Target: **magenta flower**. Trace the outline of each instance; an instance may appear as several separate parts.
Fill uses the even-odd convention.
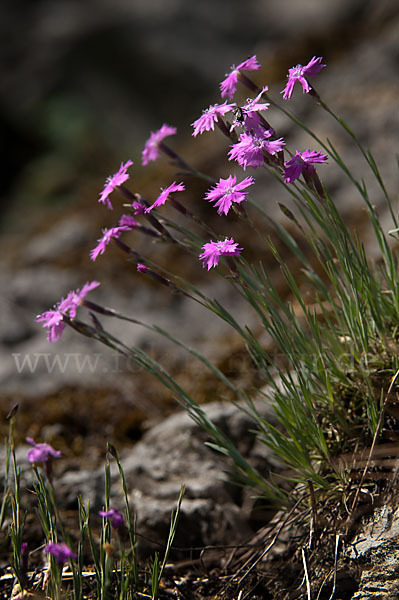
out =
[[[106,183],[103,190],[100,195],[99,202],[106,204],[108,208],[112,210],[113,207],[109,199],[109,195],[113,192],[116,187],[118,187],[128,180],[130,176],[126,172],[129,167],[133,165],[133,161],[128,160],[124,165],[122,161],[119,171],[113,175],[107,178]]]
[[[137,271],[141,273],[146,273],[148,271],[148,267],[145,265],[141,263],[138,263],[137,266]]]
[[[159,146],[163,139],[171,135],[176,134],[176,128],[165,124],[163,124],[161,128],[155,132],[151,132],[149,139],[146,141],[144,149],[142,153],[142,165],[145,166],[151,161],[155,161],[159,156]]]
[[[227,104],[227,100],[222,104],[216,104],[212,105],[205,109],[200,117],[195,121],[191,124],[194,128],[193,136],[195,137],[199,134],[201,134],[206,131],[214,130],[215,123],[218,121],[219,116],[222,116],[236,107],[235,103]]]
[[[107,511],[99,511],[99,516],[109,519],[112,527],[117,530],[121,528],[124,524],[124,520],[123,516],[118,510],[114,509],[111,509]]]
[[[295,155],[288,161],[284,163],[284,179],[285,183],[291,183],[298,179],[303,172],[308,175],[312,175],[315,173],[315,169],[312,163],[326,163],[328,159],[328,156],[316,151],[312,151],[308,149],[301,153],[297,151]]]
[[[241,113],[240,117],[238,117],[232,127],[233,130],[240,122],[246,130],[259,137],[263,137],[267,126],[265,122],[259,114],[260,111],[267,110],[270,104],[266,102],[258,102],[265,91],[269,90],[266,85],[254,99],[248,99],[246,104],[239,109]]]
[[[234,242],[233,238],[227,238],[223,241],[216,241],[218,242],[211,241],[205,244],[202,248],[204,251],[199,257],[203,262],[203,267],[207,266],[208,272],[213,267],[217,267],[221,256],[239,256],[243,249],[238,247],[238,243]]]
[[[264,131],[266,138],[262,139],[256,136],[247,133],[243,133],[240,135],[239,142],[231,146],[231,149],[228,154],[229,156],[229,160],[235,160],[242,166],[245,171],[248,166],[255,168],[262,166],[264,159],[265,152],[271,155],[275,155],[276,153],[281,151],[285,143],[282,138],[275,140],[269,140],[272,134],[272,130]]]
[[[282,92],[284,100],[291,98],[294,86],[297,81],[301,84],[303,91],[307,93],[312,89],[305,78],[317,75],[319,71],[327,65],[321,64],[322,58],[314,56],[307,65],[303,66],[299,64],[294,67],[289,69],[288,76],[288,80],[286,86]]]
[[[26,441],[34,447],[27,452],[27,458],[30,463],[46,463],[52,460],[52,458],[61,458],[61,452],[56,450],[50,445],[46,443],[37,443],[31,438],[27,436]]]
[[[59,340],[66,325],[63,321],[63,315],[60,311],[55,309],[55,310],[46,311],[36,317],[36,322],[44,322],[43,327],[49,327],[47,340],[50,342],[55,342]]]
[[[182,183],[176,184],[175,180],[171,185],[164,189],[161,188],[161,193],[155,201],[151,206],[145,209],[145,213],[149,213],[153,208],[163,205],[166,201],[169,195],[177,191],[184,191],[186,186]]]
[[[72,318],[76,316],[77,309],[82,299],[84,299],[88,292],[94,289],[100,285],[100,283],[96,281],[90,282],[92,283],[87,282],[82,288],[82,290],[78,290],[69,292],[66,298],[61,300],[58,305],[58,309],[61,313],[66,314]]]
[[[233,65],[229,74],[226,74],[226,78],[221,82],[220,87],[222,97],[231,99],[236,91],[238,81],[238,77],[241,70],[256,70],[260,69],[260,65],[257,61],[256,56],[254,55],[238,65],[237,67]]]
[[[123,231],[127,231],[131,229],[131,227],[125,225],[123,226],[119,226],[103,230],[103,236],[98,240],[98,244],[95,248],[90,251],[90,257],[92,261],[95,261],[99,254],[104,254],[106,247],[114,237],[116,239],[120,237],[120,236]]]
[[[69,559],[76,559],[78,558],[77,554],[72,551],[66,544],[62,543],[49,542],[45,547],[45,552],[52,554],[59,563],[65,563]]]
[[[67,315],[73,318],[76,316],[77,307],[88,292],[97,287],[101,283],[94,281],[90,283],[88,282],[83,286],[82,290],[70,291],[65,299],[63,297],[53,310],[47,311],[35,317],[37,322],[43,322],[43,327],[48,327],[48,342],[55,342],[59,340],[66,325],[63,321],[63,316]]]
[[[125,214],[121,216],[119,223],[119,227],[128,227],[129,229],[130,230],[140,226],[138,222],[133,216]]]
[[[133,200],[132,202],[132,206],[135,215],[144,215],[145,213],[146,206],[144,203],[137,200]]]
[[[218,214],[221,215],[222,213],[227,214],[233,203],[240,203],[247,200],[246,196],[248,192],[243,190],[256,182],[252,177],[247,177],[239,183],[236,183],[237,179],[235,175],[231,175],[226,179],[220,179],[218,183],[205,194],[205,199],[215,203],[215,205],[218,209]]]

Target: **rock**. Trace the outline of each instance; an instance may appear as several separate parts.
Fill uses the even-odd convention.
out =
[[[227,464],[225,457],[204,444],[208,437],[203,430],[190,419],[186,412],[178,412],[149,430],[133,448],[121,452],[120,457],[126,480],[130,505],[137,515],[137,527],[141,555],[149,555],[160,548],[154,547],[153,541],[164,545],[168,535],[171,512],[175,509],[181,487],[184,483],[186,489],[181,509],[180,523],[174,545],[181,548],[198,547],[215,544],[229,545],[241,542],[252,533],[246,513],[242,508],[243,498],[240,488],[230,482],[226,473]],[[100,510],[104,502],[104,469],[100,468],[90,473],[84,469],[67,471],[56,480],[57,497],[62,498],[62,505],[69,508],[76,507],[76,499],[79,493],[94,512]],[[245,449],[244,456],[251,464],[253,447],[260,467],[258,451],[252,431],[254,423],[244,412],[232,404],[215,402],[205,406],[204,410],[211,420],[223,430],[237,446]],[[123,492],[116,463],[111,463],[111,507],[124,509]],[[263,451],[261,470],[266,478],[271,467],[275,473],[281,466],[271,452]],[[272,418],[270,407],[265,402],[256,404],[260,414]]]
[[[346,557],[361,570],[359,589],[350,600],[372,600],[376,599],[387,600],[397,600],[399,596],[399,580],[398,563],[399,541],[399,510],[394,503],[381,508],[376,509],[366,524],[357,532],[346,553]]]
[[[178,412],[150,430],[131,451],[122,453],[121,458],[132,504],[137,514],[137,525],[140,536],[140,551],[145,554],[153,550],[148,540],[164,541],[167,537],[171,511],[175,508],[181,485],[185,485],[186,490],[181,509],[181,522],[175,542],[176,547],[201,547],[214,544],[233,544],[243,540],[251,533],[247,518],[242,511],[242,495],[239,488],[231,484],[225,472],[228,465],[224,456],[205,445],[208,435],[184,412]],[[215,425],[219,426],[233,442],[244,450],[244,457],[250,461],[255,441],[253,432],[254,422],[240,409],[231,404],[215,402],[204,406],[205,412]],[[263,456],[263,473],[266,478],[272,464],[275,470],[277,462],[270,452]],[[258,405],[261,414],[270,416],[271,410],[263,403]]]

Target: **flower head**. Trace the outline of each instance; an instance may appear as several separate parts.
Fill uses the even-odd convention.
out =
[[[282,138],[275,140],[269,140],[272,134],[270,130],[264,132],[265,137],[262,139],[256,136],[247,133],[243,133],[240,135],[239,142],[231,146],[231,149],[228,154],[229,156],[229,160],[235,160],[242,166],[245,171],[248,166],[256,168],[263,164],[265,152],[271,155],[273,155],[282,150],[285,143]]]
[[[115,529],[119,529],[123,526],[124,522],[124,520],[123,516],[118,510],[114,509],[111,509],[107,511],[99,511],[99,516],[109,519],[112,527]]]
[[[36,317],[36,322],[43,322],[43,327],[48,327],[48,342],[55,342],[59,340],[65,327],[63,320],[64,315],[67,315],[72,318],[76,317],[77,308],[81,301],[87,294],[87,293],[101,284],[96,281],[90,283],[88,282],[80,289],[82,290],[70,291],[65,299],[63,297],[60,302],[56,304],[53,310],[46,311]]]
[[[124,227],[122,228],[128,227],[129,229],[130,230],[135,228],[139,226],[139,224],[135,218],[134,220],[134,217],[130,215],[125,214],[121,216],[119,223],[119,227]]]
[[[176,128],[165,124],[163,124],[161,128],[155,132],[151,132],[149,139],[146,141],[144,149],[142,153],[142,163],[145,167],[150,161],[154,161],[158,158],[159,154],[159,146],[163,139],[171,135],[176,134]]]
[[[141,263],[138,263],[137,266],[137,271],[140,273],[146,273],[148,271],[148,267],[145,265]]]
[[[132,207],[135,215],[144,215],[145,213],[146,206],[144,203],[144,202],[137,200],[133,200],[132,203]]]
[[[44,322],[43,327],[48,327],[48,338],[47,338],[49,342],[55,342],[59,340],[66,325],[63,321],[63,314],[59,310],[55,309],[54,310],[46,311],[36,317],[36,322]]]
[[[258,113],[263,110],[267,110],[270,104],[266,102],[259,102],[262,95],[269,89],[266,85],[254,99],[248,99],[246,104],[239,109],[241,114],[231,128],[235,128],[238,124],[242,124],[246,131],[263,138],[267,126],[266,123]]]
[[[31,438],[27,436],[26,441],[34,447],[28,451],[27,457],[29,462],[34,463],[46,463],[54,458],[61,458],[61,452],[56,450],[50,445],[46,443],[37,443]]]
[[[99,197],[99,202],[106,204],[108,208],[112,210],[113,207],[109,199],[109,195],[113,192],[116,187],[118,187],[128,180],[130,176],[126,172],[129,167],[133,165],[133,161],[128,160],[124,165],[122,161],[119,171],[113,175],[107,178],[104,188]]]
[[[233,203],[240,203],[246,200],[247,191],[242,191],[247,187],[254,184],[255,180],[251,177],[247,177],[239,183],[236,183],[237,179],[235,175],[231,175],[226,179],[221,178],[217,184],[206,193],[205,199],[215,203],[215,205],[218,209],[218,214],[221,215],[222,213],[227,214]]]
[[[207,266],[208,272],[213,267],[217,267],[221,256],[239,256],[243,249],[238,247],[238,243],[234,242],[233,238],[215,242],[211,241],[202,246],[203,252],[199,257],[203,262],[203,267]]]
[[[51,554],[55,557],[57,561],[61,563],[65,563],[69,558],[76,559],[78,558],[76,553],[73,552],[66,544],[62,543],[49,542],[45,547],[45,552]]]
[[[240,63],[237,67],[233,65],[229,74],[226,74],[225,79],[221,82],[220,87],[222,97],[231,99],[236,91],[238,81],[238,77],[241,70],[256,70],[260,69],[260,65],[257,60],[255,55]]]
[[[145,213],[149,213],[153,208],[163,205],[166,201],[169,195],[177,191],[184,191],[186,186],[182,183],[176,184],[175,180],[171,185],[164,189],[162,189],[161,193],[152,205],[145,209]]]
[[[325,64],[321,64],[322,58],[314,56],[307,65],[303,66],[299,64],[289,69],[288,76],[288,80],[286,86],[282,92],[284,100],[291,98],[294,86],[297,81],[301,84],[303,91],[307,93],[312,89],[305,78],[314,76],[318,74],[322,68],[326,66]]]
[[[92,261],[95,261],[99,254],[103,254],[107,246],[113,238],[119,238],[122,232],[130,230],[132,227],[125,225],[119,226],[103,230],[103,236],[98,239],[98,244],[95,248],[90,251],[90,257]]]
[[[227,104],[227,100],[222,104],[216,104],[212,105],[205,109],[200,117],[195,121],[191,124],[194,128],[193,136],[195,137],[199,134],[201,134],[205,131],[214,131],[215,124],[218,120],[219,116],[222,116],[236,107],[235,103]]]
[[[285,183],[291,183],[300,177],[303,171],[308,174],[312,174],[316,171],[312,163],[326,163],[328,159],[328,156],[316,151],[312,151],[308,149],[301,153],[297,151],[295,155],[288,161],[284,163],[284,179]]]

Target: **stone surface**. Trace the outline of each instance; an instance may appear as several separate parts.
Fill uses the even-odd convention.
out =
[[[399,545],[399,511],[394,503],[375,510],[372,516],[356,535],[345,555],[361,570],[359,589],[350,600],[396,600],[399,596],[399,563],[398,559]]]

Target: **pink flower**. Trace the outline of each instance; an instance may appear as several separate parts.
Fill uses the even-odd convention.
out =
[[[236,110],[239,110],[241,114],[236,120],[232,127],[233,130],[238,124],[242,124],[247,131],[259,136],[259,137],[263,137],[267,126],[258,113],[268,108],[271,104],[264,102],[265,103],[258,102],[265,91],[269,90],[266,85],[254,99],[248,99],[247,104]]]
[[[28,451],[27,457],[29,462],[34,463],[46,463],[52,460],[52,457],[57,458],[61,458],[61,452],[56,450],[50,445],[46,443],[37,443],[31,438],[27,436],[26,441],[34,447]]]
[[[212,105],[205,109],[200,117],[195,121],[191,124],[194,128],[193,136],[195,137],[199,134],[201,134],[205,131],[214,131],[215,124],[218,120],[219,116],[222,116],[236,107],[235,103],[227,104],[227,100],[222,104],[216,104]]]
[[[109,519],[111,523],[111,526],[115,529],[119,529],[123,526],[124,522],[124,520],[123,516],[118,510],[114,509],[111,509],[107,511],[99,511],[99,516]]]
[[[231,99],[236,91],[238,81],[238,77],[241,70],[256,70],[260,69],[260,65],[257,61],[256,56],[254,55],[238,65],[237,67],[233,65],[229,74],[226,74],[226,78],[221,82],[220,86],[221,94],[222,98],[227,98]]]
[[[124,226],[119,226],[103,230],[103,236],[98,240],[98,244],[95,248],[90,251],[90,257],[92,261],[95,261],[99,254],[104,254],[106,247],[110,242],[114,238],[119,238],[123,231],[127,231],[131,229],[131,227],[126,225],[122,225]]]
[[[63,320],[64,315],[68,315],[73,319],[76,315],[77,307],[88,292],[100,285],[98,281],[88,282],[83,286],[82,290],[70,291],[65,299],[63,297],[53,310],[47,311],[35,317],[37,322],[44,322],[43,327],[48,327],[48,342],[55,342],[59,340],[65,327]]]
[[[165,124],[163,124],[161,128],[155,132],[151,132],[149,139],[146,141],[144,149],[142,153],[142,165],[145,166],[151,161],[155,161],[159,155],[159,146],[163,139],[171,135],[176,134],[176,128]]]
[[[82,288],[82,290],[78,290],[69,292],[66,299],[62,299],[58,305],[58,310],[65,315],[68,311],[68,315],[72,318],[76,317],[77,308],[81,300],[86,296],[88,292],[94,289],[100,285],[100,283],[96,281],[90,282],[92,283],[87,282]]]
[[[145,265],[141,263],[138,263],[137,266],[137,271],[141,273],[146,273],[148,271],[148,267]]]
[[[125,215],[122,215],[119,222],[119,226],[125,228],[123,227],[128,227],[130,230],[135,228],[139,226],[139,224],[136,219],[135,220],[133,216],[124,214]]]
[[[213,267],[217,267],[221,256],[239,256],[243,249],[238,247],[238,243],[234,242],[233,238],[227,238],[223,241],[216,241],[218,242],[211,241],[205,244],[202,248],[204,251],[199,257],[203,262],[203,267],[207,266],[208,270]]]
[[[314,56],[307,65],[303,66],[299,64],[294,67],[289,69],[288,76],[288,80],[286,86],[282,92],[284,99],[289,99],[291,97],[295,83],[298,81],[301,85],[304,92],[308,93],[311,89],[305,77],[309,77],[317,75],[319,71],[327,65],[321,64],[322,58]]]
[[[121,185],[131,177],[126,173],[126,172],[129,167],[133,165],[133,161],[128,160],[124,165],[122,161],[119,171],[113,175],[107,178],[106,183],[103,190],[100,195],[99,202],[106,204],[108,208],[112,210],[113,207],[109,199],[109,195],[113,192],[115,188]]]
[[[59,340],[66,325],[63,321],[63,314],[58,310],[51,310],[43,313],[37,316],[36,319],[37,322],[44,322],[43,327],[48,327],[49,329],[47,338],[49,342],[55,342]]]
[[[265,152],[271,155],[275,155],[277,152],[281,151],[285,143],[282,138],[275,140],[267,140],[272,134],[270,130],[268,131],[264,131],[265,139],[246,133],[240,134],[239,142],[231,146],[231,149],[228,154],[229,156],[229,160],[235,160],[242,166],[245,171],[248,166],[255,168],[263,165]]]
[[[326,163],[328,159],[328,156],[316,151],[312,151],[308,149],[301,153],[297,151],[295,155],[288,161],[284,163],[284,179],[285,183],[291,183],[298,179],[303,172],[311,175],[316,171],[312,164],[313,163]]]
[[[254,184],[255,180],[251,177],[247,177],[239,183],[236,183],[237,177],[231,174],[227,179],[220,179],[216,186],[210,189],[205,196],[205,199],[215,203],[215,207],[217,207],[219,216],[223,213],[226,215],[231,207],[233,202],[240,203],[247,200],[246,196],[248,192],[241,191],[249,186]]]
[[[179,191],[184,191],[186,186],[182,183],[176,184],[175,180],[171,185],[164,189],[162,189],[161,193],[153,204],[149,207],[145,209],[145,213],[149,213],[153,208],[163,205],[166,201],[169,195],[174,192]]]
[[[72,551],[66,544],[62,543],[49,542],[45,547],[45,552],[51,554],[55,557],[57,561],[61,563],[65,563],[69,558],[76,559],[78,558],[77,554]]]
[[[132,201],[132,206],[135,215],[144,215],[145,213],[146,205],[142,202],[135,200]]]

